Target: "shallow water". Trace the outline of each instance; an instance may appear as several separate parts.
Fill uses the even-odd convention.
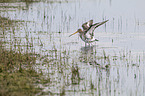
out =
[[[77,1],[73,0],[70,1],[48,1],[26,2],[6,3],[0,3],[0,15],[1,20],[8,19],[1,24],[0,32],[4,32],[0,36],[2,41],[7,41],[6,48],[11,48],[18,51],[25,52],[34,52],[40,55],[37,60],[37,65],[39,66],[34,66],[38,72],[42,71],[46,77],[49,77],[51,81],[49,84],[45,84],[38,85],[45,89],[44,90],[45,94],[62,95],[70,95],[74,96],[83,95],[115,96],[141,96],[145,95],[144,89],[145,87],[144,81],[145,81],[144,73],[145,46],[144,42],[145,38],[145,14],[143,11],[145,2],[142,0],[139,1],[135,0],[130,1],[122,0],[79,0]],[[91,47],[86,47],[83,41],[76,35],[69,37],[69,35],[76,31],[84,23],[92,18],[95,22],[99,22],[110,19],[107,23],[101,26],[95,30],[95,38],[99,39],[99,42],[93,43]]]

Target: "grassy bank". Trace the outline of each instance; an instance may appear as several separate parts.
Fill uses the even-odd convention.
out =
[[[42,89],[37,87],[36,85],[45,79],[42,78],[42,74],[37,73],[33,68],[32,66],[35,64],[36,57],[33,56],[32,53],[28,53],[24,54],[13,51],[8,51],[3,48],[0,48],[0,90],[0,96],[22,96],[27,95],[25,96],[33,95],[39,93]]]

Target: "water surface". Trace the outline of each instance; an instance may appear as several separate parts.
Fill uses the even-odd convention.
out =
[[[11,48],[14,50],[25,52],[27,51],[32,52],[32,51],[40,55],[37,59],[37,65],[39,66],[34,66],[38,72],[43,72],[44,76],[49,77],[51,81],[49,84],[42,84],[38,85],[45,89],[40,94],[64,95],[62,94],[73,96],[84,95],[115,96],[141,96],[145,95],[144,90],[145,86],[144,82],[145,80],[144,73],[145,46],[144,42],[145,38],[145,32],[144,34],[145,26],[145,14],[143,10],[145,8],[143,0],[131,0],[133,1],[125,0],[72,0],[70,1],[52,1],[18,2],[10,2],[0,3],[0,12],[1,26],[0,30],[3,34],[0,34],[1,40],[7,42],[5,45],[7,49]],[[99,42],[93,43],[91,47],[86,47],[83,41],[76,35],[69,37],[69,35],[76,31],[82,24],[92,19],[96,22],[100,22],[106,20],[110,20],[106,23],[95,30],[95,38],[99,39]]]

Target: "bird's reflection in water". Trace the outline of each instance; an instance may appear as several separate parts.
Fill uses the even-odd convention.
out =
[[[92,52],[93,50],[97,45],[88,46],[90,45],[83,47],[82,46],[81,51],[85,53]]]
[[[88,62],[93,60],[94,58],[95,55],[96,57],[96,50],[97,46],[95,45],[91,46],[86,46],[81,48],[81,52],[80,59],[82,62],[88,63]]]
[[[108,57],[104,55],[102,54],[104,54],[104,50],[99,50],[99,52],[97,52],[98,50],[97,51],[98,46],[97,45],[94,45],[90,46],[86,46],[81,48],[80,62],[86,63],[86,64],[94,66],[99,68],[100,69],[104,69],[108,70],[110,66],[110,62],[109,57]]]

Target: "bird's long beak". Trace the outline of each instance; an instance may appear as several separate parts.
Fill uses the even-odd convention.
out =
[[[76,32],[70,35],[69,36],[69,37],[79,32],[77,30]]]

